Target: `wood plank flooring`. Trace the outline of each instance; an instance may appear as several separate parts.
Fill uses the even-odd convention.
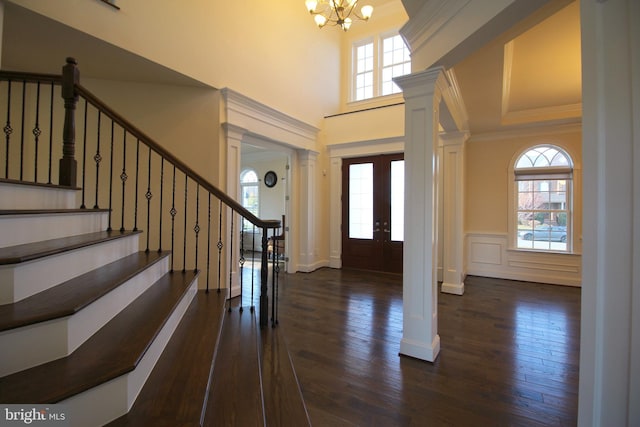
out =
[[[580,311],[580,289],[549,285],[474,277],[467,277],[464,297],[439,293],[439,330],[442,351],[434,364],[399,355],[399,346],[402,335],[402,293],[401,276],[345,270],[322,269],[308,274],[281,275],[279,328],[289,349],[312,425],[317,426],[503,426],[576,426],[577,412]]]

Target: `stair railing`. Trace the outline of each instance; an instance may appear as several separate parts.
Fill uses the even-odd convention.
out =
[[[259,279],[259,320],[262,327],[269,322],[269,264],[271,260],[272,306],[271,320],[274,327],[277,322],[278,253],[268,254],[268,236],[275,236],[281,226],[280,220],[261,220],[123,117],[81,85],[76,60],[68,58],[61,76],[0,71],[0,120],[4,119],[4,150],[0,150],[1,180],[79,188],[78,204],[81,209],[109,209],[107,231],[115,233],[131,230],[140,232],[145,251],[164,251],[168,240],[171,273],[181,261],[181,272],[193,269],[206,277],[206,291],[210,290],[210,282],[217,281],[217,292],[224,288],[223,269],[227,268],[230,294],[234,276],[238,276],[242,311],[245,282],[250,279],[251,287],[250,307],[253,312],[254,279]],[[255,236],[247,249],[244,241],[246,232],[261,236],[261,248],[255,246]],[[57,132],[62,132],[62,144],[56,143]],[[59,98],[64,98],[64,108],[60,107]],[[248,264],[246,254],[254,255]],[[83,119],[76,120],[77,109]],[[255,275],[259,263],[259,276]],[[224,253],[226,241],[229,247]],[[254,256],[260,254],[259,262]]]

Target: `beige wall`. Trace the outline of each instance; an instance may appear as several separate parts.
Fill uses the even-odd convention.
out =
[[[317,28],[300,0],[280,0],[276,3],[263,1],[241,2],[237,1],[227,2],[204,0],[190,0],[186,2],[163,0],[117,0],[117,4],[122,10],[117,11],[96,0],[60,0],[43,2],[39,0],[12,0],[13,2],[200,81],[217,88],[230,87],[256,100],[313,125],[318,125],[324,115],[338,111],[339,81],[331,76],[339,76],[340,58],[338,52],[340,32],[332,28],[321,30]]]
[[[576,286],[581,286],[582,218],[582,161],[580,124],[539,127],[535,131],[505,132],[471,137],[466,148],[465,188],[465,270],[466,274]],[[573,197],[573,253],[550,253],[531,251],[514,250],[509,234],[510,208],[509,197],[511,177],[509,169],[519,154],[529,147],[545,143],[557,145],[565,149],[574,160]]]
[[[473,233],[508,233],[508,198],[509,168],[515,157],[528,147],[539,144],[554,144],[565,148],[572,157],[579,171],[581,162],[581,132],[574,127],[566,130],[559,130],[555,134],[553,129],[544,129],[533,135],[510,136],[496,134],[495,137],[486,136],[481,139],[476,139],[472,136],[468,142],[466,154],[466,201],[465,231]],[[575,231],[577,235],[581,235],[581,203],[574,203]],[[581,195],[578,191],[574,193],[575,202],[581,201]]]
[[[219,121],[219,99],[217,90],[206,88],[162,85],[89,79],[83,79],[83,85],[116,111],[149,136],[191,167],[195,171],[214,184],[219,184],[219,174],[217,168],[219,153],[218,141]]]

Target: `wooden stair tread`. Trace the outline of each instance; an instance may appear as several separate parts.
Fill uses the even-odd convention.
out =
[[[184,273],[180,272],[168,273],[156,282],[148,289],[69,356],[0,378],[0,403],[55,403],[130,372],[134,369],[189,287],[197,276],[197,272],[189,271]]]
[[[58,214],[65,214],[69,213],[71,214],[94,213],[104,213],[109,212],[109,209],[84,209],[80,208],[66,209],[60,208],[58,209],[20,209],[0,210],[0,216],[19,215],[35,215]]]
[[[221,292],[198,292],[166,347],[129,413],[107,425],[111,427],[150,425],[159,426],[200,426],[201,417],[209,386],[209,380],[220,337],[224,316],[226,315],[225,306],[226,290]]]
[[[0,331],[7,330],[72,315],[132,278],[137,274],[170,254],[170,252],[154,252],[138,252],[91,271],[15,303],[0,305]]]
[[[47,240],[2,248],[0,248],[0,265],[16,264],[33,260],[53,255],[107,241],[129,236],[141,233],[141,231],[101,231],[99,232],[89,233],[67,237]]]
[[[49,188],[55,189],[74,190],[81,190],[81,187],[73,187],[50,183],[44,183],[27,181],[5,178],[0,178],[0,183],[18,185]]]
[[[258,328],[256,314],[246,310],[242,313],[235,312],[226,317],[219,345],[221,350],[217,355],[213,371],[212,384],[207,403],[203,426],[265,426],[261,385],[260,364],[258,358]]]
[[[264,409],[267,425],[296,427],[303,426],[311,426],[310,420],[302,394],[301,390],[283,334],[280,326],[273,328],[263,328],[258,331],[261,339],[260,354],[263,390],[264,390]]]

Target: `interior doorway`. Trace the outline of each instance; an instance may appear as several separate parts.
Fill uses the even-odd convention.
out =
[[[342,209],[342,267],[355,268],[396,273],[402,273],[404,230],[404,153],[382,155],[344,159],[342,169],[343,188]]]

